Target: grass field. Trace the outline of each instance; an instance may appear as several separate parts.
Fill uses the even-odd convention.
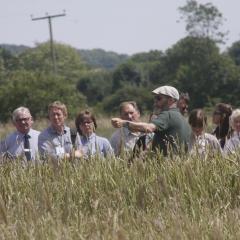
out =
[[[186,156],[169,158],[165,158],[157,154],[149,154],[142,159],[136,160],[130,167],[126,157],[102,160],[98,159],[63,161],[57,166],[50,163],[42,165],[26,165],[19,161],[2,164],[0,168],[0,239],[240,239],[240,160],[239,156],[228,158],[217,157],[213,159],[209,158],[204,160]],[[100,129],[103,133],[110,132],[108,124],[105,129]]]

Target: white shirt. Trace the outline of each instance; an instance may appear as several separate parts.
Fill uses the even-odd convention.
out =
[[[193,133],[191,136],[191,139],[189,147],[190,154],[194,155],[198,155],[201,157],[205,157],[209,155],[210,154],[219,153],[221,154],[222,152],[220,144],[216,137],[208,133],[204,133],[196,137]]]
[[[140,133],[134,132],[129,131],[127,128],[123,127],[116,130],[112,135],[110,139],[110,142],[116,156],[120,154],[122,150],[127,151],[132,151],[136,143],[136,142],[140,136]]]

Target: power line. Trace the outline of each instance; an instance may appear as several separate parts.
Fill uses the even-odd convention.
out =
[[[52,18],[61,17],[66,16],[65,9],[62,14],[50,15],[49,16],[47,12],[46,15],[47,16],[34,18],[33,17],[31,14],[31,19],[32,21],[43,20],[48,19],[49,28],[50,38],[50,46],[51,56],[53,64],[53,67],[55,75],[57,74],[56,57],[54,47],[53,37],[52,24]]]

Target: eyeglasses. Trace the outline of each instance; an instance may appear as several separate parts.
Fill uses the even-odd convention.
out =
[[[15,120],[18,122],[23,122],[21,121],[27,122],[32,118],[29,117],[27,118],[19,118]]]
[[[92,121],[85,121],[80,123],[81,125],[92,124],[94,122]]]

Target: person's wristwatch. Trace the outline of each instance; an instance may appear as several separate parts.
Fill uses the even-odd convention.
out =
[[[130,128],[129,127],[130,122],[129,121],[125,121],[127,122],[124,122],[122,126],[126,128]]]

